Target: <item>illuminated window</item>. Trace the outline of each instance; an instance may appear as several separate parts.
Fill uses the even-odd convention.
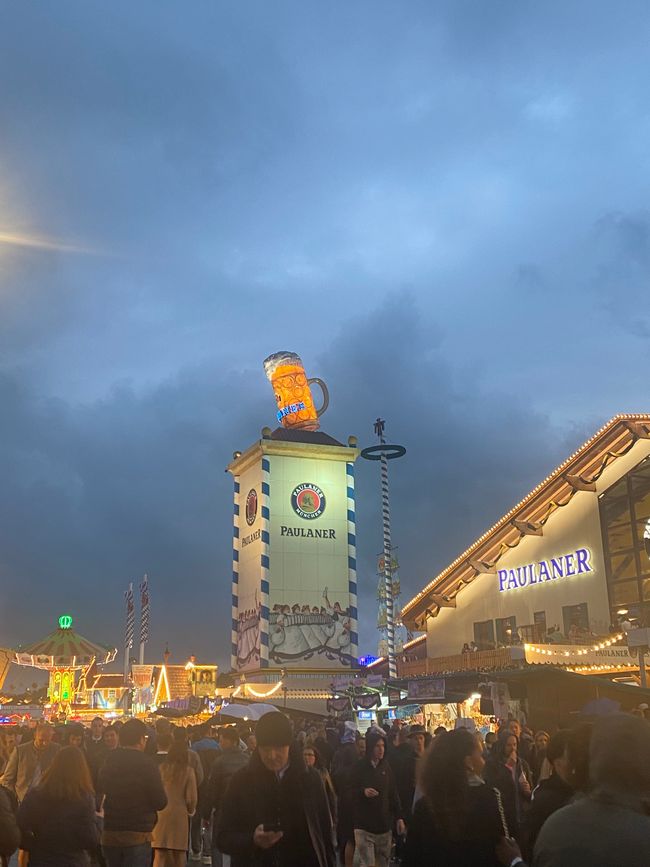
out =
[[[600,514],[608,589],[612,623],[617,625],[623,615],[642,626],[650,624],[650,562],[650,558],[646,552],[643,536],[646,524],[650,516],[650,458],[644,460],[610,488],[600,498]],[[627,615],[618,614],[622,609],[627,609]]]
[[[474,623],[474,641],[480,650],[494,649],[495,645],[494,623],[492,619],[485,621]]]
[[[497,618],[495,622],[496,626],[496,636],[497,644],[509,646],[516,642],[517,636],[516,618],[512,615],[511,617],[501,618]]]

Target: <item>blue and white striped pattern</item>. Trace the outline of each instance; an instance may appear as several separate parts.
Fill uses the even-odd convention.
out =
[[[385,450],[382,450],[380,456],[382,503],[383,547],[384,565],[385,596],[386,616],[386,627],[388,650],[388,674],[390,678],[395,678],[397,674],[395,647],[394,600],[392,581],[392,551],[389,500],[388,467],[388,462]],[[387,444],[381,432],[380,437],[381,446]]]
[[[238,596],[239,574],[240,530],[240,507],[239,503],[240,493],[240,485],[236,478],[234,484],[233,529],[232,570],[232,611],[231,634],[231,670],[237,671],[238,621]]]
[[[349,599],[350,623],[350,635],[351,641],[350,654],[356,658],[358,654],[358,613],[357,592],[356,545],[355,487],[354,462],[346,462],[347,501],[348,565]]]
[[[262,460],[261,525],[261,581],[260,644],[260,664],[262,668],[269,666],[269,597],[270,587],[269,583],[270,575],[270,458],[266,455]]]

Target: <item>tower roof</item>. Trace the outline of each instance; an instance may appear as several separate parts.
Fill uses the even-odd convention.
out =
[[[327,434],[321,431],[314,431],[298,429],[286,429],[282,427],[278,427],[271,435],[271,439],[275,441],[293,442],[297,442],[321,445],[326,445],[343,446],[344,444]]]

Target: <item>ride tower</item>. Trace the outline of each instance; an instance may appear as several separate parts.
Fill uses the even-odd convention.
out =
[[[231,665],[233,673],[245,675],[247,681],[271,682],[292,673],[313,674],[316,682],[327,684],[333,677],[357,666],[358,644],[354,464],[359,453],[354,436],[345,445],[319,430],[319,418],[328,406],[328,391],[322,380],[307,379],[302,362],[295,353],[283,352],[269,357],[263,365],[276,393],[278,429],[263,428],[261,437],[244,452],[235,452],[227,469],[234,477]],[[323,406],[317,411],[309,386],[316,381],[323,391]]]

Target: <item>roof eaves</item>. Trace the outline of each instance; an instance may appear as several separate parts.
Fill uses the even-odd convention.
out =
[[[604,453],[602,448],[579,470],[578,474],[597,469],[596,479],[610,462],[621,455],[610,451],[617,439],[626,436],[631,440],[629,448],[641,437],[648,437],[650,433],[650,414],[618,414],[611,419],[554,470],[527,495],[431,581],[402,608],[402,617],[407,619],[410,612],[417,606],[427,603],[433,591],[440,588],[446,578],[451,577],[460,566],[466,566],[464,577],[454,576],[451,583],[459,582],[453,594],[457,593],[463,585],[471,583],[480,572],[467,562],[474,554],[476,559],[483,559],[477,555],[483,544],[500,531],[503,537],[495,541],[501,550],[499,557],[506,548],[516,547],[523,535],[511,522],[516,517],[522,517],[522,511],[531,506],[539,495],[556,483],[556,494],[560,494],[564,485],[570,489],[565,503],[558,503],[554,498],[545,506],[546,514],[543,519],[544,523],[559,505],[566,505],[577,491],[576,487],[567,481],[565,475],[572,464],[585,457],[599,441],[603,441],[603,449],[609,433],[614,436]],[[537,514],[534,509],[523,518],[528,522],[534,519]]]

